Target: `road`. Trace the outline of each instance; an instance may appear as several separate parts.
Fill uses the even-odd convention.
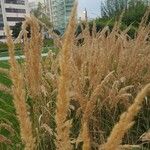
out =
[[[11,58],[8,56],[6,57],[0,57],[0,61],[10,60],[9,59]],[[21,56],[15,56],[16,59],[24,59],[26,57],[23,55],[19,55]],[[48,53],[43,53],[42,56],[43,57],[48,55]]]

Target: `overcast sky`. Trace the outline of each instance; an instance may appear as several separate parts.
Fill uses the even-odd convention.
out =
[[[101,0],[78,0],[79,6],[78,7],[78,11],[79,15],[83,14],[84,9],[86,8],[88,13],[88,17],[91,18],[95,17],[93,18],[100,16],[100,10]]]
[[[78,12],[79,16],[83,16],[83,12],[86,7],[87,10],[89,19],[90,18],[94,18],[100,16],[100,9],[101,1],[103,0],[78,0],[78,4],[79,4],[78,8]],[[28,0],[31,1],[43,1],[41,0]]]

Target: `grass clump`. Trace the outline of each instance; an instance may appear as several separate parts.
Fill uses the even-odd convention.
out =
[[[111,30],[107,27],[98,33],[94,24],[92,31],[89,31],[89,26],[86,22],[80,34],[76,36],[76,5],[73,10],[69,25],[64,37],[60,37],[56,36],[55,43],[59,50],[56,54],[49,50],[47,58],[41,59],[42,39],[42,35],[38,21],[33,17],[27,17],[22,27],[22,31],[24,40],[24,49],[25,61],[19,63],[15,60],[13,40],[7,28],[7,35],[10,59],[10,74],[7,75],[7,69],[1,69],[1,73],[9,77],[12,83],[9,85],[5,82],[1,82],[9,88],[2,86],[1,90],[5,93],[10,95],[10,102],[4,104],[4,100],[0,101],[4,107],[2,109],[9,115],[2,114],[3,118],[2,123],[9,125],[16,123],[18,127],[11,126],[13,130],[17,132],[15,135],[19,139],[14,141],[6,134],[7,132],[0,133],[1,136],[0,145],[7,147],[6,142],[11,142],[11,145],[15,150],[17,142],[21,149],[30,149],[53,150],[57,149],[66,150],[84,150],[101,149],[108,150],[131,149],[140,149],[145,148],[149,149],[149,134],[148,130],[150,126],[150,120],[148,115],[149,111],[150,87],[149,88],[150,78],[150,45],[149,40],[150,30],[150,26],[145,23],[149,12],[146,13],[140,25],[136,36],[132,38],[127,34],[130,29],[130,27],[122,31],[120,28],[120,22],[116,22],[115,26]],[[27,38],[27,26],[31,26],[31,37]],[[12,119],[8,122],[3,120],[10,118],[9,112],[14,115],[14,119]],[[10,105],[7,109],[5,105]],[[7,95],[2,97],[3,100]]]

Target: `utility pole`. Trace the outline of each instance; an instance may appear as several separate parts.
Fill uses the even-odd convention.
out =
[[[86,23],[88,20],[88,16],[87,9],[85,8],[84,12],[85,18]]]

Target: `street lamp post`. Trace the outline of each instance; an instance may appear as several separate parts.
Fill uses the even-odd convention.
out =
[[[85,21],[89,20],[88,19],[87,9],[85,7],[85,10],[83,12],[85,16]]]

